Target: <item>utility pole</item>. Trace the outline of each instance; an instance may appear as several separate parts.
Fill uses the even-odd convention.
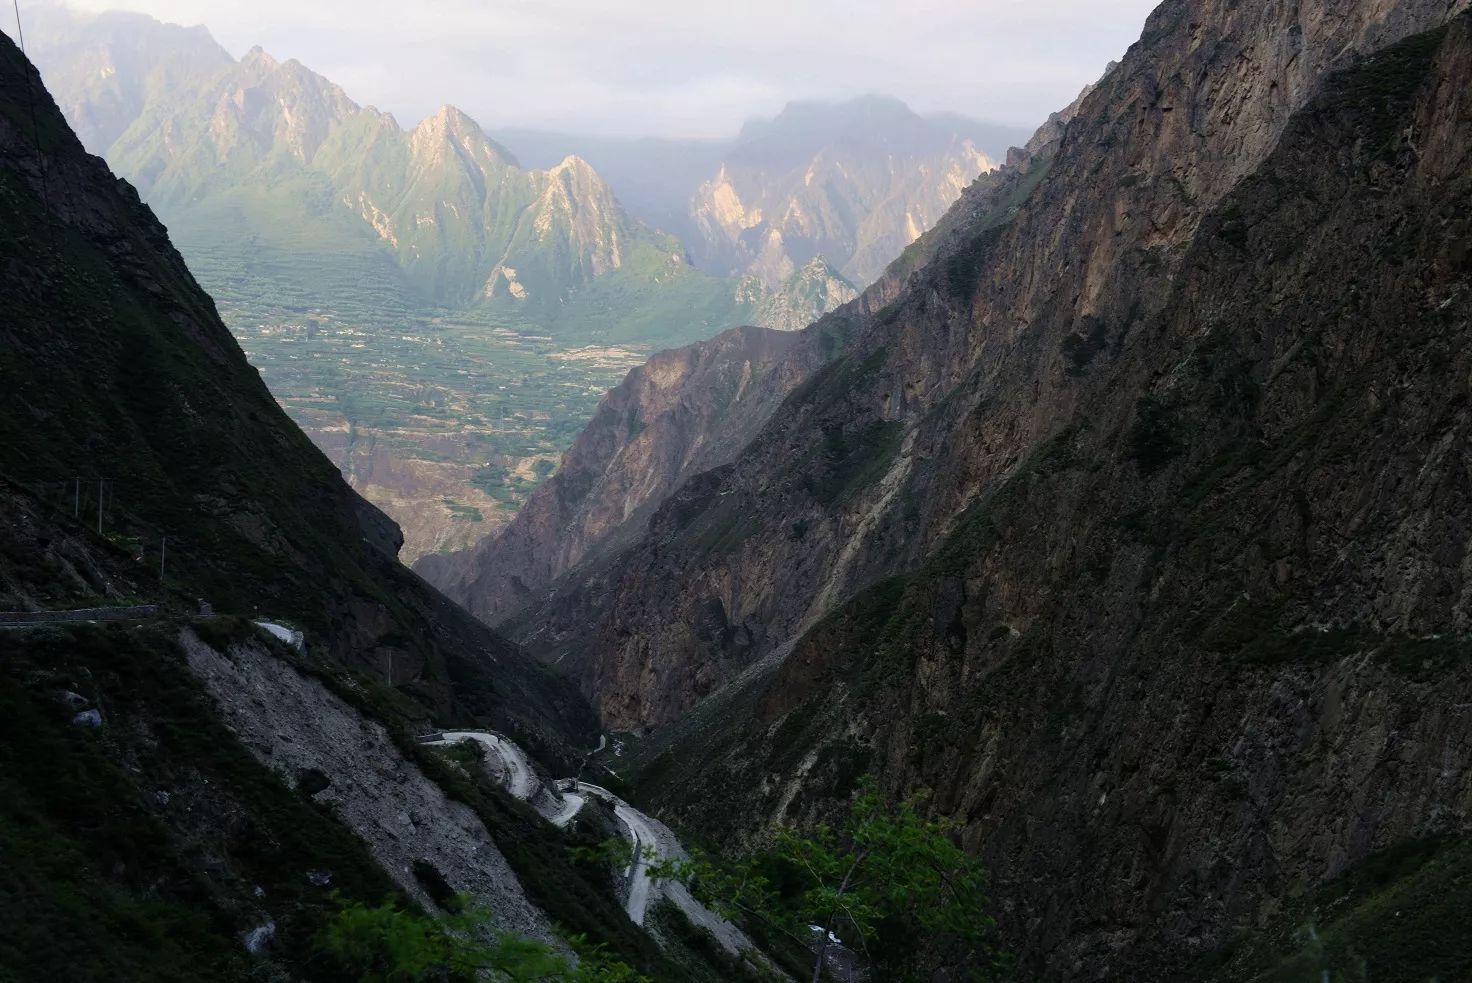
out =
[[[80,477],[75,478],[74,507],[74,518],[79,517],[80,489]]]
[[[98,518],[97,525],[97,531],[98,535],[102,535],[103,507],[103,493],[104,479],[99,478]]]
[[[162,538],[161,546],[160,567],[160,582],[163,583],[165,576],[166,551],[167,543],[166,536]]]

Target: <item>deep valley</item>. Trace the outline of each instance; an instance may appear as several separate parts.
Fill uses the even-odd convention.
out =
[[[561,71],[599,107],[642,92],[671,114],[697,97],[756,101],[768,78],[847,77],[844,100],[799,99],[723,138],[608,133],[496,129],[528,162],[450,105],[407,127],[297,62],[252,48],[238,60],[205,29],[37,3],[27,47],[0,36],[0,896],[0,980],[382,983],[962,983],[1203,980],[1212,983],[1435,983],[1472,979],[1472,70],[1472,0],[1163,0],[1126,50],[1100,50],[1098,10],[1070,0],[1043,11],[985,1],[822,24],[801,4],[729,12],[579,9],[575,22],[448,1],[396,21],[407,99],[459,71],[533,78],[531,54],[581,53]],[[1031,133],[856,92],[880,67],[942,104],[1005,73],[1009,94],[1101,54],[1113,61],[1076,77]],[[271,8],[306,51],[327,52],[308,12]],[[989,33],[1049,58],[1006,60]],[[793,31],[749,31],[759,12]]]

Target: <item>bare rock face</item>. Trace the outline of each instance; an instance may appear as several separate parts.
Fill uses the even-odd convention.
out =
[[[817,255],[792,273],[775,292],[766,291],[751,319],[756,325],[787,331],[801,330],[823,315],[837,309],[858,296],[857,290],[821,257]]]
[[[1463,573],[1472,561],[1472,495],[1465,475],[1472,324],[1472,28],[1463,2],[1247,3],[1164,3],[1123,61],[1086,97],[1056,143],[976,191],[991,205],[945,231],[928,263],[885,287],[893,299],[858,312],[845,350],[797,385],[738,456],[681,484],[654,512],[643,535],[612,559],[578,568],[520,622],[549,655],[584,659],[584,682],[611,726],[655,730],[642,774],[650,795],[709,834],[741,839],[774,819],[821,816],[869,769],[896,795],[924,785],[995,869],[1006,934],[1025,966],[1043,978],[1191,978],[1195,961],[1241,926],[1262,924],[1291,896],[1409,840],[1472,832],[1472,604]],[[751,789],[738,805],[717,789]]]

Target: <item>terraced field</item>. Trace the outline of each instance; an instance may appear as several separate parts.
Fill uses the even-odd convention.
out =
[[[606,390],[647,357],[647,349],[631,347],[570,347],[525,328],[459,313],[267,307],[232,296],[228,289],[216,293],[223,317],[280,403],[362,494],[386,510],[405,530],[405,562],[431,551],[468,546],[511,517],[537,483],[549,475]]]

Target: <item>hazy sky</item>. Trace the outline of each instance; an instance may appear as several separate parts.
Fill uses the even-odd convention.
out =
[[[203,23],[236,57],[257,43],[281,59],[293,57],[343,86],[356,101],[379,106],[410,125],[445,102],[464,108],[487,127],[523,126],[625,135],[724,136],[751,116],[770,115],[792,98],[840,98],[871,92],[896,95],[921,111],[952,111],[999,122],[1034,125],[1067,102],[1137,38],[1153,0],[720,0],[249,0],[71,0],[77,7],[135,9],[178,24]]]

